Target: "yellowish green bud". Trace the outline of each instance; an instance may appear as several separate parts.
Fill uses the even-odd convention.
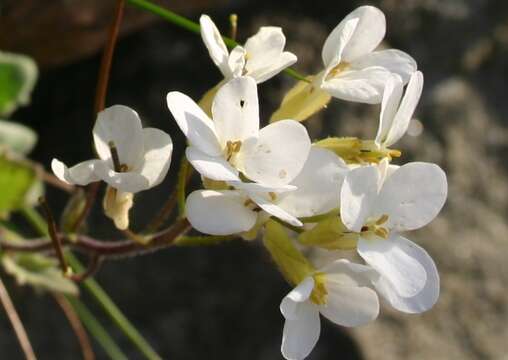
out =
[[[273,113],[270,119],[270,123],[281,120],[288,119],[293,119],[299,121],[303,121],[324,108],[325,108],[331,99],[331,96],[313,83],[314,76],[307,77],[308,81],[299,81],[284,97],[279,108]]]
[[[379,148],[373,140],[362,140],[355,137],[345,137],[341,138],[337,137],[331,137],[316,142],[315,145],[332,151],[342,158],[346,163],[351,164],[378,163],[385,158],[391,159],[402,156],[399,150],[387,148]]]
[[[269,220],[266,224],[266,231],[263,240],[264,245],[270,253],[273,260],[276,264],[283,275],[290,284],[297,285],[307,277],[315,273],[316,269],[312,265],[305,257],[295,246],[292,240],[283,226],[273,220]]]

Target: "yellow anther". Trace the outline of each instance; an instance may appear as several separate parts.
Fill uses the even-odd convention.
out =
[[[389,215],[384,214],[375,222],[376,225],[380,225],[385,224],[389,217],[387,216]]]
[[[234,154],[239,152],[241,148],[242,142],[240,141],[227,141],[226,144],[226,159],[229,161]]]
[[[277,197],[276,193],[272,192],[267,193],[269,194],[271,200],[274,201],[275,201]]]

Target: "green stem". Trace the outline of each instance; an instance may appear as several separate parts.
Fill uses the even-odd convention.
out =
[[[200,34],[200,25],[197,23],[190,20],[167,9],[157,5],[147,0],[127,0],[128,3],[139,8],[152,13],[175,25],[194,33]],[[291,68],[288,68],[283,71],[288,75],[298,80],[302,81],[309,82],[307,78]],[[233,48],[239,44],[234,40],[226,36],[222,36],[225,43],[229,48]]]
[[[160,360],[161,358],[151,347],[148,343],[131,323],[114,303],[108,295],[96,281],[92,279],[88,279],[82,283],[83,285],[102,307],[115,323],[133,343],[145,356],[147,359],[154,360]],[[69,263],[76,272],[80,273],[84,271],[84,267],[72,253],[68,252],[66,257]]]
[[[128,358],[122,351],[95,317],[86,306],[86,305],[76,298],[71,296],[66,296],[66,298],[72,306],[87,329],[102,347],[109,357],[114,360],[127,360]]]
[[[148,360],[160,360],[161,358],[152,348],[137,330],[114,303],[111,299],[96,281],[91,278],[83,282],[83,285],[90,293],[120,329],[145,356]],[[38,212],[33,208],[24,207],[21,211],[22,214],[43,237],[48,235],[46,222]],[[75,256],[71,253],[67,252],[65,257],[75,272],[80,273],[84,270],[83,266]]]

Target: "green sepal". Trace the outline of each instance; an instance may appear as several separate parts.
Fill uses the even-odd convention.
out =
[[[297,285],[307,277],[313,274],[316,270],[312,265],[296,247],[283,226],[273,220],[269,220],[266,224],[263,242],[270,254],[273,260],[277,265],[280,271],[288,282],[293,285]]]
[[[303,81],[299,81],[284,97],[279,107],[272,115],[270,119],[270,123],[281,120],[288,119],[292,119],[298,121],[303,121],[326,107],[332,97],[313,83],[314,76],[309,76]]]
[[[299,235],[298,240],[301,244],[315,246],[331,250],[348,250],[355,249],[358,241],[358,234],[350,232],[341,221],[339,216],[330,216],[317,223],[315,227]]]

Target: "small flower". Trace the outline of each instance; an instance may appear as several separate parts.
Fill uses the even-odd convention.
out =
[[[406,132],[415,109],[419,101],[423,87],[423,75],[420,71],[416,71],[411,76],[403,97],[403,83],[401,79],[398,75],[394,75],[387,81],[383,95],[381,106],[380,121],[378,130],[375,141],[376,145],[381,149],[385,149],[397,142]]]
[[[109,185],[104,203],[107,215],[114,219],[117,226],[124,229],[128,226],[128,218],[126,222],[126,214],[132,205],[132,194],[155,186],[162,182],[170,166],[173,145],[170,136],[161,130],[153,128],[142,128],[141,121],[135,111],[123,105],[116,105],[99,112],[93,131],[94,143],[99,159],[88,160],[69,168],[59,160],[53,159],[51,166],[54,173],[59,179],[67,183],[78,185],[86,185],[92,182],[103,180]]]
[[[226,80],[245,75],[254,78],[257,83],[261,83],[274,76],[297,61],[296,56],[290,52],[284,51],[285,42],[285,38],[280,27],[261,27],[257,34],[249,38],[243,47],[238,45],[229,53],[220,33],[210,17],[206,15],[202,15],[200,19],[201,35],[212,59],[224,76]]]
[[[301,222],[295,217],[273,203],[280,193],[295,190],[291,185],[279,188],[271,188],[254,183],[231,182],[230,184],[238,189],[232,190],[198,190],[193,192],[187,197],[186,206],[186,213],[189,221],[195,229],[203,233],[214,235],[227,235],[245,232],[253,228],[258,221],[260,216],[274,216],[294,226],[302,226]]]
[[[194,101],[180,92],[170,92],[167,96],[167,104],[180,128],[189,140],[190,145],[186,150],[187,159],[201,175],[212,180],[223,181],[240,181],[239,171],[251,180],[268,186],[279,187],[287,184],[296,177],[303,167],[311,146],[308,134],[304,126],[293,120],[283,120],[265,127],[259,131],[259,114],[256,82],[251,77],[240,77],[231,80],[219,89],[212,105],[212,121]]]
[[[285,359],[292,360],[300,360],[306,358],[310,353],[319,339],[320,331],[320,314],[337,324],[343,326],[352,327],[365,324],[375,319],[379,312],[379,302],[376,292],[370,288],[370,282],[378,277],[377,273],[368,266],[352,263],[344,259],[337,260],[321,269],[316,274],[307,277],[284,298],[280,305],[280,310],[285,319],[281,351]]]
[[[404,231],[417,229],[429,223],[438,214],[445,202],[447,194],[447,186],[446,175],[437,165],[419,162],[409,163],[397,168],[392,166],[388,168],[385,161],[380,171],[377,166],[365,166],[351,170],[346,176],[341,191],[341,203],[340,216],[345,226],[350,230],[360,235],[357,246],[358,253],[366,262],[380,274],[380,278],[373,283],[377,290],[395,308],[401,311],[413,313],[426,311],[434,305],[439,295],[439,276],[433,261],[424,249],[399,234]]]
[[[384,14],[377,8],[370,6],[361,6],[344,18],[330,34],[326,40],[322,52],[322,58],[326,69],[317,76],[315,83],[334,97],[346,100],[373,104],[381,102],[384,87],[392,73],[397,74],[402,78],[403,83],[407,83],[411,75],[417,68],[416,62],[407,54],[399,50],[393,49],[374,51],[383,39],[386,31],[386,22]]]

